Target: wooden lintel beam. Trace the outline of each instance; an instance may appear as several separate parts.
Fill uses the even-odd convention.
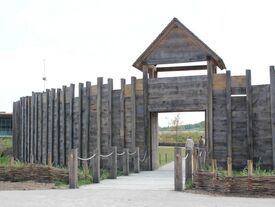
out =
[[[162,72],[177,71],[181,71],[196,70],[207,70],[207,65],[197,65],[193,66],[183,66],[167,67],[158,67],[156,68],[157,72]]]

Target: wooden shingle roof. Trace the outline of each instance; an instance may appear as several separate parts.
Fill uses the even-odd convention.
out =
[[[176,18],[174,18],[165,28],[155,40],[151,44],[140,56],[134,63],[133,66],[141,70],[143,65],[171,64],[176,63],[181,63],[194,62],[205,61],[211,58],[220,69],[225,69],[226,67],[222,59],[211,49],[202,41],[195,35]]]

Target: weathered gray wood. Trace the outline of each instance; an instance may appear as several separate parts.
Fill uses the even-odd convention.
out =
[[[27,100],[27,120],[28,118],[27,127],[28,131],[27,134],[28,132],[27,139],[27,162],[30,162],[31,160],[31,150],[32,146],[31,137],[31,117],[32,119],[31,114],[31,97],[28,97]]]
[[[125,91],[125,79],[121,79],[121,85],[120,102],[120,138],[122,142],[123,143],[125,144],[121,147],[125,147],[126,146],[125,139],[125,95],[124,97]]]
[[[60,165],[60,143],[61,145],[60,138],[60,102],[61,88],[57,89],[56,94],[54,109],[55,113],[54,126],[55,124],[54,139],[54,146],[53,150],[54,156],[53,154],[54,159],[54,163],[57,165]]]
[[[182,165],[182,148],[180,147],[175,147],[174,156],[174,187],[175,191],[181,191],[183,190],[183,186]]]
[[[85,111],[86,113],[83,120],[83,124],[85,127],[85,135],[82,140],[83,152],[83,157],[91,156],[91,152],[92,152],[89,145],[91,137],[90,139],[91,132],[90,134],[91,123],[92,124],[90,121],[90,98],[91,86],[91,82],[86,82],[86,90],[85,103],[84,108],[86,109]]]
[[[13,152],[13,156],[14,158],[18,157],[16,155],[17,151],[16,153],[17,139],[17,117],[16,115],[17,111],[16,102],[13,102],[13,109],[12,114],[13,112],[12,121],[12,128],[13,134],[12,139],[13,147],[12,145]]]
[[[77,156],[78,154],[77,149],[71,149],[71,150],[69,154],[68,161],[69,159],[68,167],[69,165],[69,188],[74,189],[78,187],[78,173],[77,175],[78,167]]]
[[[148,109],[148,67],[149,66],[145,65],[143,67],[143,109],[144,127],[144,156],[149,157],[150,157],[150,154],[148,152],[150,147],[149,140],[150,133],[149,126],[150,120]],[[149,158],[149,169],[152,169],[151,163]]]
[[[111,147],[113,154],[111,156],[111,164],[110,175],[110,179],[116,179],[117,177],[117,148],[118,147],[114,146],[112,147]]]
[[[139,147],[136,147],[135,151],[136,149],[136,154],[134,156],[134,173],[139,173],[140,171],[140,158]]]
[[[43,128],[42,133],[43,131],[42,140],[42,164],[47,164],[47,158],[48,150],[47,152],[48,134],[48,116],[49,118],[48,113],[49,95],[49,89],[47,89],[46,92],[43,93],[43,117],[42,115],[43,119],[42,124],[43,124]]]
[[[207,66],[205,65],[196,65],[192,66],[184,66],[168,67],[158,67],[156,68],[157,72],[162,72],[177,71],[184,71],[193,70],[191,71],[198,70],[206,70],[207,68]]]
[[[70,134],[69,132],[69,138],[71,143],[71,147],[72,149],[75,148],[76,142],[75,144],[74,135],[74,117],[73,119],[74,111],[74,102],[75,90],[75,86],[74,84],[70,84],[69,93],[70,104],[69,119],[70,119],[69,122],[70,126],[69,127]]]
[[[129,174],[129,170],[130,172],[129,167],[129,150],[128,148],[124,148],[123,153],[124,151],[123,158],[123,174],[124,176],[128,176]]]
[[[61,100],[61,105],[60,122],[60,164],[64,166],[67,162],[67,156],[66,158],[67,152],[66,148],[67,130],[67,126],[66,119],[67,121],[66,114],[66,95],[67,87],[65,86],[62,87]]]
[[[270,94],[271,116],[271,120],[272,138],[272,166],[274,171],[275,169],[275,73],[274,69],[275,70],[274,66],[270,66]]]
[[[252,97],[251,80],[251,72],[250,70],[246,70],[246,94],[247,112],[247,135],[248,153],[248,158],[249,160],[253,160],[253,145],[252,128],[252,118],[253,114],[252,107]]]
[[[83,150],[84,152],[83,147],[84,149],[83,140],[83,130],[82,132],[83,124],[83,97],[84,99],[83,92],[83,83],[79,83],[79,100],[78,111],[79,115],[78,120],[79,123],[78,128],[79,126],[78,134],[79,146],[79,150],[78,152],[80,157],[83,158],[84,158],[83,153],[84,155]],[[80,160],[80,164],[82,167],[82,163]],[[86,156],[85,157],[86,159]]]
[[[38,95],[38,131],[37,148],[37,159],[38,163],[42,163],[42,147],[43,131],[43,95],[44,94],[40,93]]]
[[[33,128],[34,126],[33,133],[34,133],[33,138],[33,156],[34,162],[37,162],[38,159],[37,156],[38,145],[37,147],[38,139],[38,94],[36,93],[34,93],[34,107],[33,105],[34,109],[34,124]]]
[[[231,73],[230,71],[226,71],[226,99],[227,117],[227,157],[232,159],[232,130],[231,113]]]
[[[193,148],[186,148],[186,152],[187,158],[185,160],[185,180],[187,181],[192,180],[192,160],[193,152]]]
[[[97,150],[96,148],[93,152],[93,154],[97,154],[96,155],[92,160],[92,170],[93,182],[96,183],[100,183],[100,156],[98,148]]]
[[[136,146],[136,79],[135,77],[131,77],[131,111],[131,138],[132,136],[131,148],[134,150]]]
[[[101,145],[100,147],[101,141],[101,108],[102,90],[103,78],[98,78],[97,81],[97,97],[96,110],[97,116],[96,120],[97,124],[97,130],[96,147],[96,153],[97,155],[95,159],[98,159],[93,163],[95,163],[94,170],[94,174],[96,175],[96,179],[94,179],[94,182],[98,183],[101,181],[97,179],[100,179],[100,163]]]
[[[112,99],[113,83],[113,79],[108,79],[108,119],[107,117],[108,122],[107,127],[108,125],[108,146],[113,146],[114,142],[113,143],[112,132]]]
[[[214,157],[214,152],[213,133],[213,64],[211,60],[208,60],[207,63],[207,69],[208,85],[207,90],[208,88],[208,111],[207,109],[208,115],[208,146],[209,156],[212,160]]]
[[[50,93],[49,91],[49,95],[48,118],[48,149],[47,147],[48,153],[48,164],[53,161],[53,157],[54,153],[53,154],[54,138],[54,105],[55,93],[55,89],[51,89]]]
[[[33,163],[34,161],[34,138],[35,140],[34,136],[35,120],[35,94],[33,91],[31,99],[31,116],[30,131],[31,135],[30,133],[30,163]]]

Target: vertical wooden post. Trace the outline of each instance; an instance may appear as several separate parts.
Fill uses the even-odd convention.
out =
[[[77,172],[78,170],[77,153],[77,149],[71,149],[71,152],[70,150],[68,161],[69,159],[69,188],[74,189],[78,187],[78,176]]]
[[[99,183],[100,181],[100,162],[101,144],[101,100],[102,90],[103,78],[98,78],[97,81],[97,104],[96,108],[97,112],[97,133],[96,148],[96,152],[97,156],[93,159],[96,159],[94,169],[94,181],[95,183]]]
[[[55,116],[54,123],[55,121],[54,142],[54,162],[58,165],[60,165],[60,132],[60,101],[60,97],[61,89],[57,89],[55,103]]]
[[[232,119],[231,110],[232,112],[231,105],[231,73],[230,71],[226,71],[226,99],[227,117],[227,166],[228,176],[232,176],[232,124],[231,117]]]
[[[193,148],[188,148],[190,147],[186,148],[186,155],[188,155],[185,161],[186,162],[185,167],[185,179],[186,181],[191,180],[192,180],[192,168],[193,152]]]
[[[217,160],[216,159],[212,159],[211,161],[212,165],[212,172],[214,175],[215,177],[217,174]]]
[[[136,79],[135,77],[131,77],[131,111],[132,109],[131,114],[131,134],[132,138],[131,143],[131,148],[134,150],[136,146]]]
[[[79,114],[78,121],[79,122],[78,131],[79,148],[79,152],[78,152],[81,158],[85,157],[83,155],[83,147],[84,149],[83,140],[83,131],[82,133],[83,125],[83,83],[79,83],[79,105],[78,110]],[[82,161],[81,161],[79,162],[82,167]]]
[[[42,133],[43,131],[42,142],[42,164],[46,165],[47,163],[47,158],[48,150],[47,152],[48,142],[48,117],[49,119],[48,112],[49,94],[49,90],[48,88],[44,94],[43,92],[43,114],[42,118],[43,122],[43,128]]]
[[[193,148],[192,164],[192,171],[193,173],[198,171],[198,156],[197,149],[195,148]]]
[[[70,84],[69,93],[69,99],[70,103],[69,108],[70,106],[69,115],[69,140],[68,144],[70,145],[69,148],[69,149],[72,148],[72,149],[76,147],[76,144],[74,138],[74,116],[73,118],[74,110],[74,102],[75,90],[75,86],[74,84]]]
[[[144,115],[143,113],[144,121],[144,153],[148,158],[148,154],[150,157],[148,150],[149,152],[149,135],[150,132],[149,127],[150,119],[148,109],[148,65],[144,65],[143,68],[143,107]],[[150,159],[149,160],[149,169],[152,170],[152,165]]]
[[[111,146],[113,145],[112,130],[112,99],[113,83],[113,79],[108,79],[108,145]]]
[[[30,131],[30,160],[29,160],[31,164],[35,161],[33,160],[34,156],[34,129],[35,125],[34,127],[35,120],[34,113],[35,107],[34,109],[35,99],[35,94],[36,93],[32,92],[31,103],[31,114]]]
[[[139,173],[140,171],[140,157],[139,153],[140,155],[139,151],[139,147],[136,147],[136,153],[134,157],[134,173]]]
[[[251,72],[250,70],[246,70],[246,94],[247,112],[247,134],[248,152],[248,158],[249,160],[253,160],[253,145],[252,128],[252,118],[253,114],[252,107],[252,96],[251,79]]]
[[[37,148],[37,159],[38,163],[42,163],[42,145],[43,129],[43,95],[44,94],[40,93],[38,95],[38,131]]]
[[[233,173],[232,172],[232,159],[233,158],[229,157],[227,159],[227,175],[230,177],[232,177]]]
[[[253,160],[247,160],[248,170],[248,177],[252,177],[253,175]]]
[[[207,63],[207,68],[208,86],[208,111],[207,109],[208,115],[208,149],[210,156],[211,159],[215,158],[214,157],[214,152],[213,135],[213,64],[211,60],[208,60]]]
[[[93,182],[96,183],[100,183],[100,156],[98,148],[97,150],[96,148],[93,152],[93,154],[97,154],[96,155],[92,160],[92,168]]]
[[[110,178],[112,179],[116,179],[117,177],[117,148],[118,147],[114,146],[111,148],[113,151],[113,153],[111,157],[112,161],[111,159],[112,166],[111,167]]]
[[[33,95],[35,96],[34,99],[34,138],[33,147],[33,151],[34,157],[33,155],[34,162],[37,162],[38,160],[37,152],[38,150],[38,144],[37,146],[38,140],[38,94],[36,93]]]
[[[121,85],[120,102],[120,138],[122,142],[124,145],[124,147],[126,147],[125,134],[125,100],[124,102],[125,98],[125,79],[121,79]]]
[[[49,107],[48,114],[48,149],[48,164],[52,165],[52,159],[54,152],[53,154],[54,138],[54,105],[55,93],[55,89],[51,89],[50,93],[49,94],[49,104],[48,109]]]
[[[67,87],[65,86],[62,87],[61,105],[61,113],[62,111],[60,118],[60,127],[61,125],[60,134],[60,164],[62,165],[66,165],[67,160],[66,155],[67,155],[66,144],[67,133],[66,131],[67,127],[66,118],[66,95]]]
[[[129,150],[128,148],[124,148],[123,153],[124,151],[123,160],[123,175],[127,176],[128,174],[129,176]]]
[[[182,191],[183,189],[183,184],[182,167],[182,151],[181,147],[175,147],[175,152],[174,157],[175,155],[174,161],[175,159],[174,166],[174,187],[175,191]]]
[[[270,94],[271,116],[271,120],[272,138],[272,150],[273,166],[273,170],[275,170],[275,70],[274,66],[270,66]]]
[[[84,136],[82,142],[83,150],[83,157],[87,157],[88,154],[91,154],[90,143],[90,134],[91,136],[90,129],[91,125],[90,118],[90,98],[91,86],[91,82],[86,82],[86,101],[84,107],[86,109],[86,113],[84,119],[84,123],[83,123],[85,127],[84,129],[86,130],[85,137]]]

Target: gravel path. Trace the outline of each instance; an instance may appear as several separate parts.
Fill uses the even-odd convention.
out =
[[[132,174],[129,176],[122,176],[115,180],[105,180],[99,184],[88,185],[75,190],[45,190],[23,191],[0,191],[0,207],[44,207],[48,206],[67,207],[71,207],[75,206],[80,207],[140,207],[144,206],[171,207],[178,206],[191,207],[220,207],[218,206],[227,207],[259,207],[257,206],[271,207],[275,207],[275,199],[265,198],[224,197],[220,196],[204,195],[182,192],[177,192],[173,191],[173,176],[172,165],[169,165],[156,171],[150,172],[142,172],[138,174]]]

